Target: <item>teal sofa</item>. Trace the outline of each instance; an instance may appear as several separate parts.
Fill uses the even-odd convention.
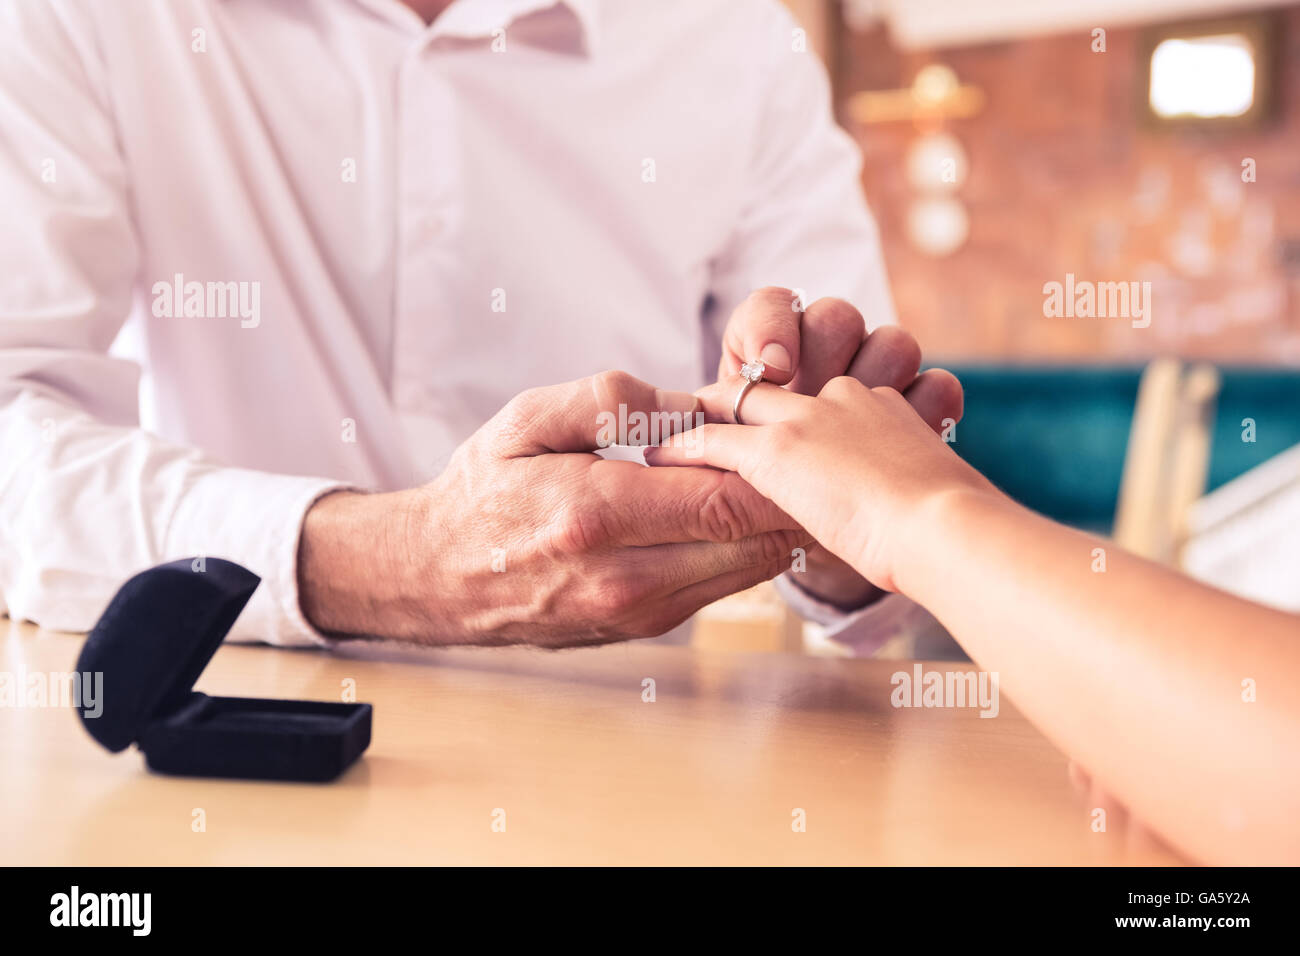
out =
[[[965,415],[956,430],[955,450],[1017,500],[1059,521],[1090,530],[1108,533],[1113,523],[1142,366],[1086,365],[944,365],[958,376],[965,388]],[[1209,468],[1208,491],[1221,485],[1300,441],[1300,369],[1269,367],[1220,367],[1222,385],[1216,408]],[[1255,420],[1255,442],[1242,441],[1243,418]]]

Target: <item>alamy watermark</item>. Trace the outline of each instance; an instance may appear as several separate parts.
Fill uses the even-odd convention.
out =
[[[151,892],[100,893],[82,892],[79,886],[73,884],[68,893],[56,893],[51,898],[50,925],[54,927],[118,927],[131,928],[133,936],[148,936],[151,931]]]
[[[999,672],[942,670],[925,671],[919,662],[914,664],[911,672],[897,671],[891,677],[891,705],[896,708],[913,707],[936,708],[980,708],[980,718],[995,718],[999,712]]]
[[[1067,273],[1064,282],[1050,281],[1043,285],[1044,302],[1043,315],[1049,318],[1129,318],[1133,328],[1147,328],[1151,323],[1151,282],[1098,282],[1076,279],[1074,273]]]
[[[706,417],[703,411],[689,412],[629,411],[625,404],[620,403],[617,413],[602,410],[597,416],[596,446],[600,448],[607,448],[616,445],[633,446],[658,445],[676,435],[682,435],[682,446],[689,452],[698,450],[698,443],[692,440],[693,429],[706,424]]]
[[[260,323],[260,281],[186,281],[183,273],[176,273],[171,282],[159,281],[152,286],[153,299],[152,314],[160,318],[239,318],[242,329],[257,328]]]
[[[0,676],[0,708],[35,708],[58,707],[79,709],[86,719],[95,719],[103,714],[103,672],[81,672],[1,671]]]

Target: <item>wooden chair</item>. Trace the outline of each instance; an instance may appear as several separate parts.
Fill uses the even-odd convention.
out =
[[[1119,545],[1142,556],[1165,563],[1175,563],[1188,533],[1188,516],[1194,503],[1204,494],[1208,476],[1214,410],[1220,384],[1219,374],[1212,366],[1198,365],[1188,368],[1176,359],[1163,358],[1152,361],[1143,373],[1139,387],[1117,505],[1113,537]]]

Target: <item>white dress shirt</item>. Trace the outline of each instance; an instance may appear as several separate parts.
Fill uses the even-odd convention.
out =
[[[395,0],[0,0],[0,609],[55,629],[86,630],[129,574],[189,554],[227,557],[264,578],[233,636],[286,644],[321,641],[298,609],[295,561],[301,518],[317,497],[337,486],[400,489],[436,476],[456,446],[521,389],[620,367],[661,386],[691,390],[713,377],[724,320],[751,288],[776,284],[854,301],[872,326],[894,320],[875,229],[860,194],[857,150],[831,119],[826,75],[776,0],[533,0],[458,0],[430,27]]]

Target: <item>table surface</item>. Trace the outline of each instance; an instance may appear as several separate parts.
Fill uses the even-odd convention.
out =
[[[825,659],[781,654],[706,653],[681,647],[629,644],[563,652],[510,649],[407,650],[367,645],[334,652],[226,645],[199,679],[198,689],[217,695],[340,700],[346,682],[355,681],[356,699],[375,705],[373,744],[360,761],[332,784],[285,784],[168,777],[149,773],[135,748],[112,756],[93,742],[67,707],[0,706],[0,861],[11,864],[1014,864],[1177,864],[1167,849],[1093,830],[1091,811],[1068,783],[1065,758],[1015,710],[1004,691],[997,718],[980,718],[975,709],[893,708],[890,676],[911,662]],[[0,619],[0,671],[17,676],[74,670],[82,639]],[[645,679],[654,680],[654,702],[643,700]],[[936,662],[926,669],[969,668]]]

